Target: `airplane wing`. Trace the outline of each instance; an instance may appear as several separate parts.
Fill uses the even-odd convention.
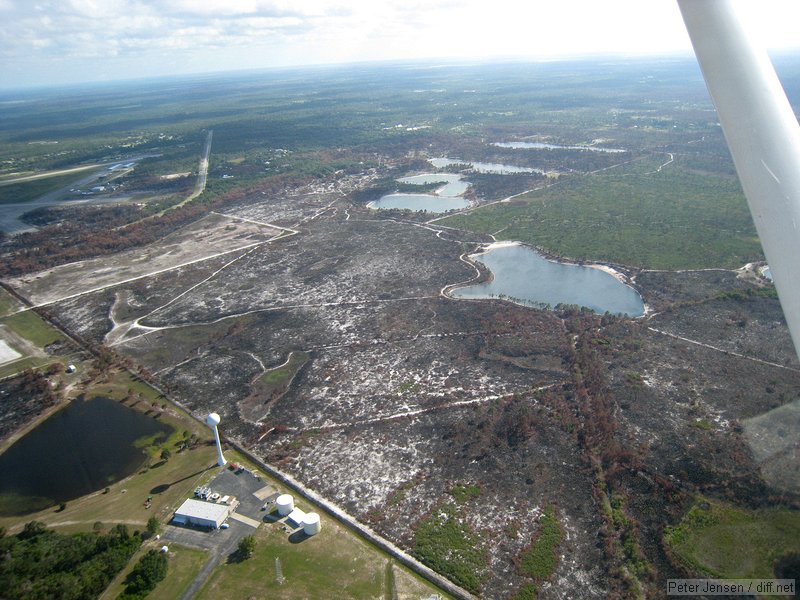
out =
[[[751,38],[737,14],[732,0],[677,0],[705,80],[714,104],[771,271],[796,351],[800,357],[800,126],[766,52]]]

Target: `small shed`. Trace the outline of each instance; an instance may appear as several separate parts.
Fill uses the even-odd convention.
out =
[[[173,518],[173,522],[179,524],[189,524],[212,528],[218,528],[228,517],[231,511],[231,507],[223,504],[218,504],[192,499],[187,499],[176,511]]]
[[[294,508],[288,516],[286,521],[290,524],[294,524],[294,527],[298,527],[303,526],[304,520],[306,516],[305,512],[298,508]]]

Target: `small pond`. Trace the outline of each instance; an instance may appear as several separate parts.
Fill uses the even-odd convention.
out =
[[[106,397],[96,397],[89,400],[74,399],[69,405],[55,413],[17,441],[0,456],[0,515],[25,514],[76,498],[103,488],[132,474],[143,465],[146,458],[142,448],[148,441],[166,439],[173,429],[169,426]]]
[[[422,185],[441,182],[442,186],[437,189],[435,194],[427,193],[399,193],[389,194],[369,203],[367,207],[375,209],[405,209],[415,211],[424,211],[438,213],[466,208],[470,205],[469,201],[461,196],[466,191],[470,184],[457,174],[441,173],[443,174],[424,174],[399,178],[398,182],[407,184]]]
[[[440,174],[424,174],[400,178],[397,181],[401,183],[419,185],[442,182],[443,186],[436,190],[436,195],[440,196],[451,197],[461,196],[468,188],[470,183],[462,178],[459,174],[442,173]]]
[[[624,314],[633,317],[644,315],[644,304],[640,295],[632,288],[605,271],[590,267],[549,261],[529,247],[513,243],[492,244],[485,252],[470,257],[482,263],[493,273],[493,281],[452,289],[452,297],[470,299],[505,298],[519,303],[540,306],[544,305],[573,304],[589,308],[598,313]]]
[[[379,199],[368,204],[368,208],[379,209],[406,209],[414,211],[425,211],[437,213],[466,208],[469,206],[469,201],[463,198],[455,197],[455,198],[436,196],[429,194],[414,194],[398,193],[384,196]]]

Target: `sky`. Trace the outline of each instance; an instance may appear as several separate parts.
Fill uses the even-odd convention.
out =
[[[0,89],[248,69],[388,60],[432,60],[546,59],[602,54],[669,54],[692,51],[675,0],[149,0],[0,0]],[[737,0],[746,23],[771,49],[800,48],[800,2],[796,0]]]

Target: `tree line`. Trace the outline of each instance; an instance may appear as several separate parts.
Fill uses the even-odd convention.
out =
[[[90,533],[63,534],[47,528],[42,522],[32,521],[27,523],[19,534],[9,536],[0,530],[0,594],[9,600],[80,600],[97,598],[124,567],[142,543],[142,536],[137,532],[130,534],[124,524],[115,525],[107,534]]]
[[[96,216],[97,226],[78,219],[55,224],[36,231],[1,237],[0,277],[12,277],[53,267],[62,264],[110,254],[152,243],[216,210],[241,201],[256,191],[274,195],[289,186],[302,184],[307,179],[281,175],[261,180],[256,186],[249,188],[236,188],[224,194],[210,198],[206,194],[196,201],[156,216],[151,216],[156,207],[146,208],[133,215],[126,211],[105,217]],[[131,223],[132,218],[140,219]]]

